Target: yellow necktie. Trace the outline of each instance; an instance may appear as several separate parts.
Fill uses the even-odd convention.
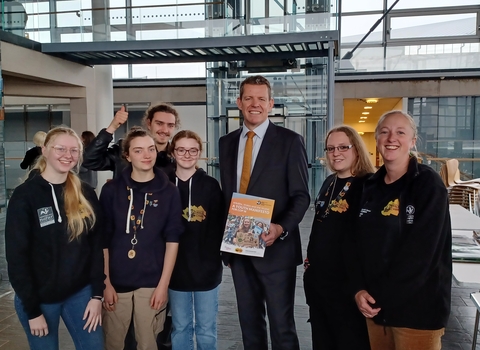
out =
[[[250,179],[253,148],[253,138],[255,134],[252,130],[247,133],[247,140],[245,145],[245,149],[241,176],[239,193],[246,193]]]

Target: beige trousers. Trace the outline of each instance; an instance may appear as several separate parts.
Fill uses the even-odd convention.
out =
[[[436,330],[421,330],[397,327],[383,327],[385,326],[375,324],[372,319],[367,319],[367,325],[371,348],[373,350],[441,350],[441,338],[444,333],[444,328]]]
[[[134,327],[137,344],[137,350],[146,350],[157,349],[156,340],[157,335],[162,331],[166,315],[166,311],[164,307],[159,311],[155,310],[150,307],[150,299],[155,289],[153,288],[141,288],[134,291],[126,293],[117,293],[118,297],[118,301],[115,307],[115,311],[109,311],[103,310],[103,319],[102,323],[105,336],[105,350],[119,350],[124,348],[124,341],[133,316]]]

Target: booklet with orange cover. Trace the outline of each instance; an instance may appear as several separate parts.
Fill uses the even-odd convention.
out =
[[[230,205],[223,238],[221,246],[221,251],[231,253],[259,257],[263,257],[266,247],[265,243],[261,237],[261,233],[268,233],[274,206],[274,200],[237,193],[233,193],[232,199]]]

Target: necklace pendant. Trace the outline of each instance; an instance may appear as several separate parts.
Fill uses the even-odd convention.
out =
[[[136,254],[135,250],[132,249],[128,251],[128,258],[131,259],[135,258]]]

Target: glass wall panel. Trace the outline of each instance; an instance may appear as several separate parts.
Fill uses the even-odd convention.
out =
[[[432,38],[436,37],[459,36],[470,36],[476,34],[476,13],[467,13],[463,14],[438,15],[422,16],[396,17],[391,17],[391,22],[390,39],[396,39]]]
[[[426,161],[438,170],[445,159],[455,158],[459,160],[461,175],[464,178],[480,177],[480,97],[461,96],[461,97],[423,98],[410,98],[408,102],[408,109],[412,114],[418,126],[419,136],[417,147]]]
[[[422,1],[414,0],[400,0],[395,7],[395,9],[413,9],[417,8],[440,7],[450,7],[455,6],[474,5],[478,5],[478,0],[458,0],[454,1],[448,0],[420,0]],[[394,0],[388,0],[388,8],[396,1]]]
[[[383,10],[383,6],[384,0],[369,0],[365,1],[351,0],[342,0],[342,13],[349,12],[374,11],[372,10]]]
[[[376,15],[366,15],[344,16],[342,17],[341,28],[341,39],[342,45],[351,44],[356,45],[375,23],[381,16],[381,13]],[[383,20],[380,24],[365,40],[366,43],[371,42],[381,42],[382,38]]]

